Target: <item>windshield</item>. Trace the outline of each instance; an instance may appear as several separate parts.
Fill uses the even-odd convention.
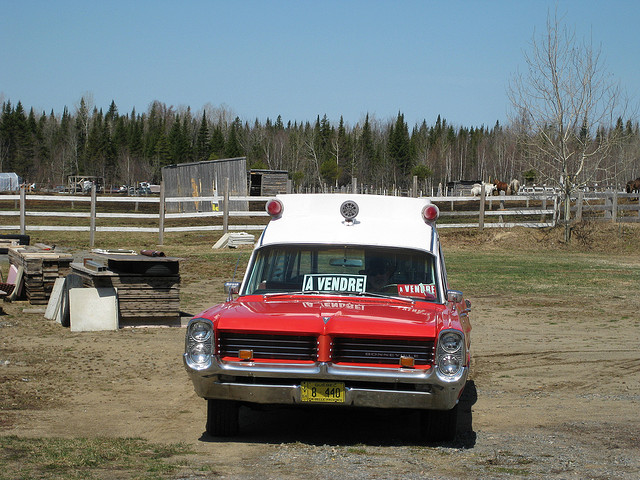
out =
[[[310,293],[326,293],[354,295],[373,295],[400,296],[423,300],[435,301],[438,297],[434,257],[430,253],[406,249],[373,247],[299,246],[268,246],[257,251],[244,292],[244,295],[293,292]]]

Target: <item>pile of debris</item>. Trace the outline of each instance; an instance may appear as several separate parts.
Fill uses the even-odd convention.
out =
[[[214,249],[225,248],[223,247],[236,248],[242,245],[254,245],[255,241],[255,236],[251,234],[244,232],[230,232],[224,234],[212,248]]]
[[[10,269],[8,283],[13,283],[15,287],[10,295],[8,300],[13,300],[23,293],[31,304],[47,304],[55,282],[57,278],[66,276],[71,272],[70,265],[74,259],[72,255],[58,251],[55,246],[39,243],[32,246],[12,246],[8,248],[8,254]]]
[[[80,261],[74,261],[73,255],[63,252],[57,247],[39,243],[32,246],[19,246],[14,238],[7,247],[10,266],[6,282],[0,276],[0,294],[7,302],[26,298],[30,304],[46,304],[45,317],[77,331],[113,330],[126,326],[179,326],[181,319],[179,292],[180,281],[179,258],[167,257],[163,252],[154,250],[93,250]]]
[[[116,292],[119,308],[119,326],[129,326],[138,324],[169,325],[180,324],[180,312],[179,289],[180,282],[179,263],[181,258],[167,257],[161,252],[153,251],[132,252],[95,250],[81,263],[71,263],[71,269],[74,283],[86,288],[110,289]]]

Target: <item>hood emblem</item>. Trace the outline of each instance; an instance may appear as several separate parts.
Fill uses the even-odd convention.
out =
[[[329,323],[328,322],[331,318],[330,316],[324,316],[322,317],[325,324]]]

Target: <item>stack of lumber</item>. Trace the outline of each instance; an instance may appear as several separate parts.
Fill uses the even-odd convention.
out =
[[[168,257],[157,258],[138,255],[110,255],[92,254],[89,261],[71,264],[72,273],[81,277],[83,287],[100,288],[111,287],[116,289],[119,307],[120,326],[180,324],[180,314],[179,287],[180,283],[179,266],[179,259]],[[95,264],[103,264],[105,268],[95,268]]]
[[[15,247],[20,245],[20,241],[17,239],[13,239],[1,238],[0,236],[0,253],[8,253],[8,249],[11,247]]]
[[[242,245],[253,245],[255,242],[255,236],[251,234],[244,232],[228,232],[223,235],[216,243],[212,248],[214,249],[225,248],[223,247],[236,248]]]
[[[29,245],[30,241],[30,235],[10,234],[0,234],[0,254],[7,254],[9,248],[14,246]]]
[[[8,256],[10,264],[23,268],[24,293],[31,304],[47,304],[54,284],[58,277],[64,277],[71,272],[70,265],[74,259],[71,254],[57,252],[55,248],[39,244],[34,246],[18,247],[9,247]]]

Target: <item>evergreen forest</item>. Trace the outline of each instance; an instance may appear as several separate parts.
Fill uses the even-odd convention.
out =
[[[89,175],[103,177],[107,186],[131,185],[143,181],[158,183],[161,179],[161,168],[167,165],[246,156],[249,169],[287,170],[295,189],[348,186],[354,176],[361,185],[373,188],[408,188],[416,176],[422,191],[453,181],[466,180],[518,179],[524,183],[542,182],[542,164],[529,157],[515,126],[496,124],[489,127],[452,125],[442,116],[409,126],[400,111],[394,119],[382,120],[368,114],[354,125],[345,124],[342,117],[336,125],[320,114],[312,121],[285,121],[279,115],[274,119],[243,121],[226,108],[207,105],[195,114],[187,107],[176,108],[155,100],[144,112],[121,113],[113,100],[106,112],[82,98],[72,112],[66,106],[62,112],[37,112],[32,108],[27,112],[21,102],[3,101],[0,119],[0,172],[15,172],[28,182],[43,188],[66,184],[69,175]],[[638,123],[619,117],[609,130],[601,129],[589,140],[595,144],[610,136],[615,136],[616,142],[595,181],[619,189],[630,179],[640,176],[640,135]]]

